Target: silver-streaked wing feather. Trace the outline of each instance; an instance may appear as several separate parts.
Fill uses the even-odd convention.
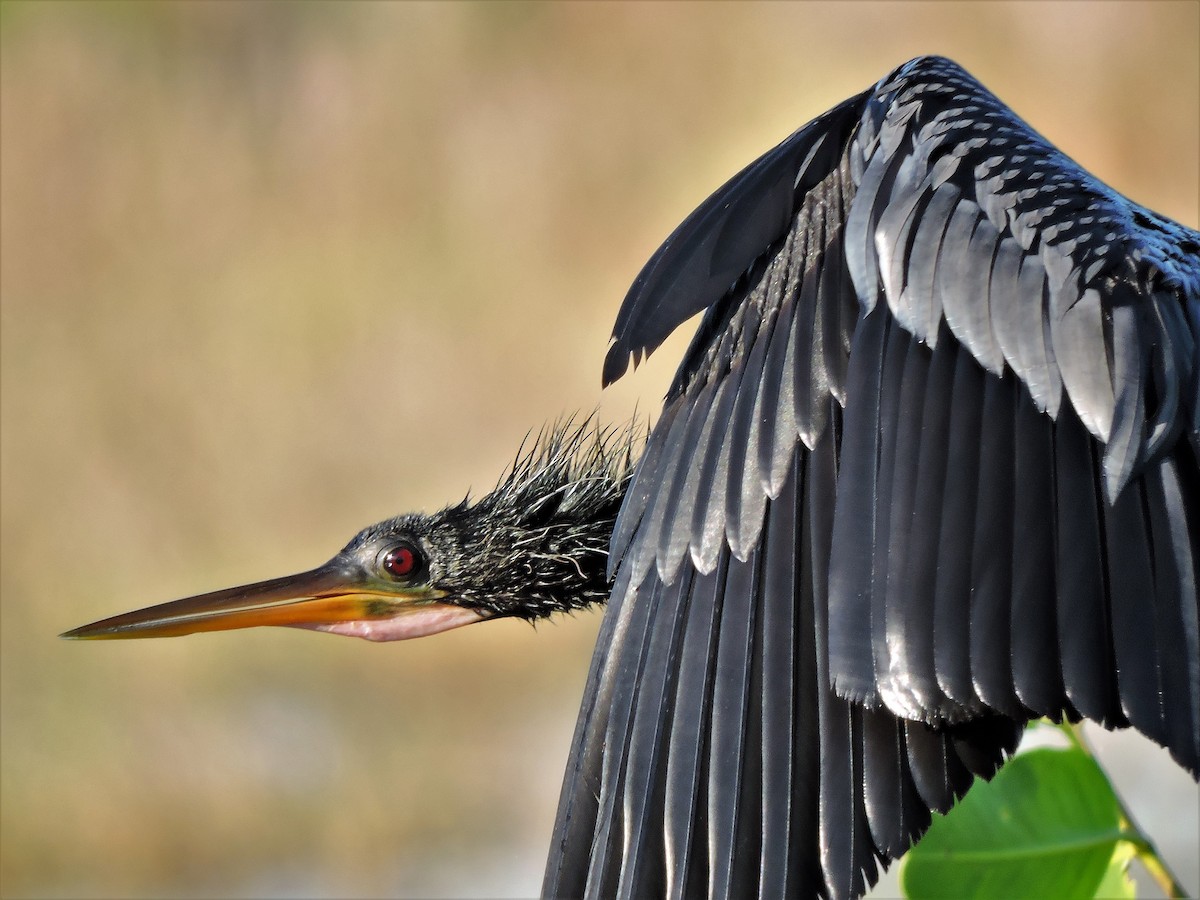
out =
[[[1014,747],[1023,721],[1039,715],[1095,718],[1110,727],[1133,724],[1200,776],[1200,500],[1200,235],[1131,203],[1080,169],[952,62],[916,59],[806,126],[737,175],[690,215],[641,271],[618,318],[603,378],[610,383],[696,311],[707,311],[679,370],[616,527],[611,552],[617,580],[600,638],[563,793],[545,887],[546,895],[854,896],[979,775],[988,776]]]

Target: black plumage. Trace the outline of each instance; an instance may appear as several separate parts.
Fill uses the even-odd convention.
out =
[[[613,584],[576,728],[543,886],[546,897],[850,897],[860,894],[980,777],[990,777],[1016,747],[1025,722],[1040,716],[1138,728],[1200,779],[1200,234],[1134,204],[1078,168],[953,62],[931,56],[911,61],[807,125],[731,179],[678,227],[640,272],[619,312],[603,380],[617,379],[692,314],[705,311],[632,478],[630,442],[569,427],[550,430],[488,496],[426,516],[401,516],[364,530],[333,560],[310,573],[162,605],[75,629],[68,637],[137,637],[260,624],[299,625],[378,639],[406,638],[501,615],[533,619],[599,602]]]
[[[686,629],[684,647],[670,659],[680,689],[667,700],[656,688],[631,698],[639,717],[674,722],[646,752],[668,750],[663,817],[629,846],[634,856],[606,869],[665,865],[677,895],[856,895],[979,775],[989,776],[1014,747],[1023,722],[1041,715],[1135,726],[1200,777],[1200,642],[1196,588],[1200,556],[1200,235],[1130,202],[1077,167],[950,60],[922,57],[801,129],[723,186],[676,230],[638,276],[618,316],[604,381],[617,378],[694,312],[708,310],[673,382],[615,533],[609,569],[634,572],[612,592],[610,620],[655,602],[664,585],[686,585],[649,629]],[[595,851],[579,798],[594,791],[602,807],[637,772],[637,790],[655,796],[639,746],[600,729],[585,705],[564,787],[559,822],[544,889],[547,896],[607,895],[584,863]],[[593,667],[601,672],[615,651],[600,640]]]

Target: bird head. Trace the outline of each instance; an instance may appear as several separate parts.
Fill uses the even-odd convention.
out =
[[[265,625],[300,627],[383,642],[418,637],[491,618],[516,617],[530,621],[605,601],[608,593],[606,570],[608,541],[633,468],[637,428],[607,429],[594,425],[590,419],[579,425],[568,420],[547,428],[525,446],[491,492],[431,514],[405,514],[365,528],[328,562],[307,572],[182,599],[111,617],[62,634],[69,639],[111,639],[171,636]]]

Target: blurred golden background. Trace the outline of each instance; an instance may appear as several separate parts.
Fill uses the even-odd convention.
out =
[[[69,644],[57,632],[131,607],[310,567],[332,555],[359,527],[407,508],[433,508],[490,486],[528,429],[565,412],[599,408],[609,422],[656,411],[683,337],[601,397],[598,376],[612,319],[629,281],[673,226],[726,177],[809,119],[911,57],[932,51],[956,58],[1071,156],[1134,199],[1196,227],[1200,162],[1200,7],[1197,3],[665,5],[3,3],[0,7],[0,235],[2,239],[2,573],[0,890],[5,897],[356,896],[522,896],[536,893],[576,709],[599,616],[590,613],[538,628],[502,622],[405,644],[379,645],[269,628],[175,641]],[[1126,792],[1195,892],[1196,786],[1158,751],[1135,741]]]

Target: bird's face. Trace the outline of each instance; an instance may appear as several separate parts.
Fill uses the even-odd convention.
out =
[[[104,619],[63,634],[71,639],[111,639],[171,636],[265,625],[297,627],[386,642],[424,636],[490,618],[515,617],[531,620],[600,603],[608,597],[607,543],[632,470],[636,428],[610,430],[566,421],[542,433],[514,463],[493,491],[473,503],[468,500],[434,513],[401,515],[361,530],[333,559],[308,572],[183,599]]]
[[[378,641],[392,641],[428,635],[492,617],[493,611],[474,608],[454,590],[446,577],[456,542],[451,528],[438,527],[433,517],[410,515],[389,520],[362,530],[346,547],[324,565],[303,573],[195,596],[115,616],[66,632],[63,637],[78,639],[111,639],[176,636],[198,632],[236,629],[264,625],[299,627]]]

